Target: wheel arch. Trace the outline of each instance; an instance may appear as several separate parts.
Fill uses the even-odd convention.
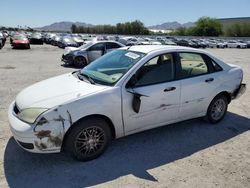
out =
[[[227,98],[228,104],[231,102],[231,94],[230,93],[226,91],[221,91],[223,92],[218,93],[213,99],[218,96],[221,95],[223,95]]]
[[[84,58],[87,64],[89,64],[89,62],[87,56],[88,55],[80,54],[75,56],[74,57],[73,62],[77,57],[81,57]]]
[[[64,136],[62,145],[61,150],[63,150],[65,143],[65,142],[67,139],[67,137],[72,128],[79,122],[86,119],[94,118],[98,118],[103,119],[107,124],[108,122],[109,127],[111,131],[112,139],[115,139],[116,137],[116,132],[115,127],[113,123],[110,118],[104,115],[98,114],[94,114],[86,116],[85,116],[79,119],[72,124],[66,132]]]
[[[217,94],[212,98],[211,97],[211,101],[208,103],[207,110],[205,111],[207,111],[212,101],[218,96],[223,95],[227,98],[228,104],[231,102],[231,94],[227,91],[222,91]]]

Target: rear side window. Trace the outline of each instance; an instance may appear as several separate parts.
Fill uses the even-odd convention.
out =
[[[215,62],[211,59],[211,62],[214,72],[222,71],[222,68]]]
[[[208,67],[205,61],[202,56],[202,55],[194,53],[179,53],[180,60],[181,66],[181,78],[187,78],[196,76],[206,74],[209,72]]]
[[[121,46],[115,43],[106,43],[106,49],[111,49],[120,48]]]

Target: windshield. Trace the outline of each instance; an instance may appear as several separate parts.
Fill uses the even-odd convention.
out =
[[[83,45],[78,48],[80,49],[86,49],[94,44],[93,42],[88,42],[90,43],[83,44]]]
[[[91,78],[94,82],[104,85],[114,85],[129,69],[141,59],[146,55],[143,53],[118,49],[120,50],[115,50],[101,57],[90,64],[80,71],[82,75],[83,74],[86,75]]]

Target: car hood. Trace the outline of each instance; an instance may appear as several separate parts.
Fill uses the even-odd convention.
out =
[[[51,78],[37,83],[26,88],[17,95],[16,99],[16,103],[19,109],[32,108],[30,107],[43,108],[51,108],[65,103],[72,100],[85,96],[101,91],[109,87],[107,86],[93,85],[87,82],[82,81],[75,77],[72,73],[68,73],[63,75]]]
[[[64,49],[64,53],[62,54],[66,55],[69,54],[69,53],[80,49],[76,47],[67,47]]]

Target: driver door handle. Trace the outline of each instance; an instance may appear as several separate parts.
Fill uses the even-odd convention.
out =
[[[176,87],[169,87],[165,89],[164,88],[164,92],[167,92],[172,91],[176,89]]]
[[[209,78],[204,81],[208,83],[214,81],[214,78]]]

